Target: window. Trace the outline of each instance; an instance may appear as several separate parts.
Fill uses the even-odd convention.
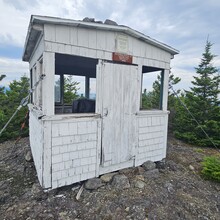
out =
[[[143,110],[160,110],[162,109],[162,105],[163,85],[163,70],[161,69],[151,67],[147,67],[145,65],[142,69],[142,83],[141,100],[141,104],[140,109]]]
[[[70,75],[64,74],[63,76],[64,80],[63,93],[63,101],[64,105],[72,105],[73,101],[81,97],[81,98],[85,97],[85,76],[80,76]]]
[[[96,100],[96,78],[90,78],[90,84],[89,91],[90,89],[89,98],[95,100]]]
[[[42,81],[39,82],[37,86],[36,85],[40,78],[43,73],[43,58],[41,57],[39,61],[37,61],[35,65],[34,65],[30,71],[31,83],[30,87],[32,88],[30,89],[34,88],[34,90],[32,94],[31,95],[31,103],[32,103],[38,107],[40,109],[42,109]]]
[[[54,89],[55,99],[55,103],[57,103],[61,104],[61,75],[55,75],[55,82]]]
[[[78,113],[95,112],[96,85],[96,67],[98,60],[96,59],[70,55],[61,54],[55,53],[55,82],[54,86],[55,102],[55,114],[68,113]]]

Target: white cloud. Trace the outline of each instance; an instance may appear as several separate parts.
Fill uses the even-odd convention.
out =
[[[5,77],[1,82],[0,80],[0,86],[7,86],[12,80],[16,79],[16,80],[20,79],[21,76],[25,74],[28,76],[29,75],[28,64],[29,63],[25,63],[18,59],[11,59],[3,57],[0,57],[0,75],[6,75],[6,79]]]
[[[15,1],[6,1],[0,0],[0,6],[1,10],[0,17],[0,25],[1,29],[0,38],[0,44],[7,44],[19,46],[23,47],[31,14],[44,15],[48,16],[63,17],[75,19],[82,19],[81,15],[82,16],[84,8],[84,0],[75,0],[71,1],[67,0],[55,0],[51,1],[47,0],[36,1],[34,2],[26,0],[26,1],[17,0]]]
[[[191,82],[194,78],[192,77],[195,76],[195,72],[181,68],[179,68],[173,67],[171,70],[175,77],[177,77],[181,78],[181,81],[176,85],[174,87],[175,90],[181,89],[182,91],[185,90],[189,90],[189,87],[192,85]]]
[[[171,0],[163,1],[158,0],[152,1],[147,0],[145,1],[138,0],[134,1],[122,0],[110,0],[106,1],[100,0],[43,0],[0,0],[0,6],[1,10],[0,17],[0,25],[1,29],[0,36],[0,44],[9,45],[13,45],[23,47],[31,14],[69,18],[70,19],[80,20],[86,17],[92,17],[103,21],[107,18],[114,20],[119,24],[123,24],[131,27],[167,44],[172,46],[180,51],[180,54],[175,57],[172,63],[174,74],[178,74],[182,77],[183,87],[189,83],[189,75],[195,73],[194,69],[198,64],[204,49],[206,40],[208,35],[210,40],[214,43],[212,52],[220,56],[220,32],[219,28],[220,24],[219,14],[220,8],[220,0],[214,0],[205,1],[195,0],[175,1]],[[0,72],[4,71],[8,74],[12,74],[18,72],[27,71],[27,65],[18,60],[11,60],[2,57],[0,60]],[[214,64],[220,67],[220,59],[217,57]]]

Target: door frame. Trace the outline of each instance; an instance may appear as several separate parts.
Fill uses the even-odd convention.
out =
[[[104,94],[103,92],[105,88],[105,83],[104,79],[105,75],[105,71],[106,65],[118,65],[123,66],[121,67],[127,66],[128,68],[132,66],[132,68],[136,67],[136,71],[133,71],[133,69],[129,72],[128,76],[133,73],[134,73],[134,77],[137,77],[137,80],[133,90],[136,95],[137,102],[135,112],[133,112],[133,123],[135,128],[133,128],[135,134],[136,132],[136,119],[135,114],[136,116],[137,111],[139,111],[139,99],[138,99],[140,91],[139,86],[139,69],[138,65],[131,64],[127,64],[108,61],[99,60],[99,62],[97,66],[97,78],[96,76],[97,81],[96,102],[96,113],[102,114],[101,115],[101,133],[100,142],[101,142],[98,150],[99,158],[99,166],[99,174],[110,172],[128,167],[134,166],[135,162],[136,142],[135,145],[132,141],[133,146],[130,148],[135,148],[131,150],[132,154],[131,159],[129,160],[114,164],[104,166],[104,160],[103,162],[104,157],[103,146],[103,139],[104,117],[104,113],[103,98]],[[133,79],[127,78],[130,79],[131,83],[134,83]],[[131,144],[128,140],[128,144],[130,145]],[[128,79],[128,83],[130,83],[129,81]]]

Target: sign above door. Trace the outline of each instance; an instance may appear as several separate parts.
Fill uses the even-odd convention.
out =
[[[117,61],[127,63],[132,64],[133,57],[130,55],[128,55],[126,54],[113,52],[112,55],[112,59],[113,61]]]

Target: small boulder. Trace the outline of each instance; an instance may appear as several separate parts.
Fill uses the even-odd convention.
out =
[[[138,175],[134,177],[136,178],[134,179],[144,181],[144,176],[142,175]]]
[[[85,22],[95,22],[95,19],[93,18],[86,17],[82,20]]]
[[[90,179],[86,181],[84,186],[86,190],[87,189],[90,190],[94,190],[99,188],[104,185],[101,180],[102,179],[97,178],[93,178],[91,179]]]
[[[158,169],[155,169],[147,171],[144,173],[144,177],[147,179],[152,179],[160,177],[159,176],[159,170]]]
[[[36,194],[43,193],[43,191],[39,183],[34,183],[32,186],[31,191],[33,195]]]
[[[134,187],[136,188],[143,189],[145,186],[146,185],[145,182],[144,182],[140,180],[135,180],[134,183]]]
[[[156,168],[161,169],[165,169],[166,167],[166,163],[164,158],[163,160],[159,161],[156,162]]]
[[[137,172],[140,176],[141,175],[145,172],[144,168],[139,166],[138,168],[137,166]]]
[[[116,22],[109,19],[106,19],[104,23],[104,24],[113,25],[118,25]]]
[[[118,173],[115,172],[114,173],[110,173],[102,175],[100,178],[103,182],[107,183],[111,181],[113,177],[114,176]]]
[[[32,154],[30,150],[29,149],[25,155],[25,160],[28,162],[32,162],[33,160]]]
[[[136,171],[136,167],[128,167],[130,168],[126,168],[119,170],[119,174],[126,174],[124,175],[134,174]]]
[[[150,161],[147,161],[143,163],[142,166],[146,171],[152,170],[156,168],[156,164],[154,162]]]
[[[174,187],[172,183],[168,182],[167,181],[164,185],[164,186],[168,191],[169,193],[173,194],[175,190],[174,191]]]
[[[36,200],[39,201],[47,199],[47,193],[44,192],[39,183],[35,183],[32,185],[31,192],[30,196]],[[29,196],[28,192],[26,195]]]
[[[192,171],[195,171],[195,168],[191,165],[189,165],[189,169]]]
[[[113,186],[118,189],[125,189],[130,188],[130,184],[128,178],[123,174],[119,174],[121,175],[117,175],[113,176],[112,185]]]

